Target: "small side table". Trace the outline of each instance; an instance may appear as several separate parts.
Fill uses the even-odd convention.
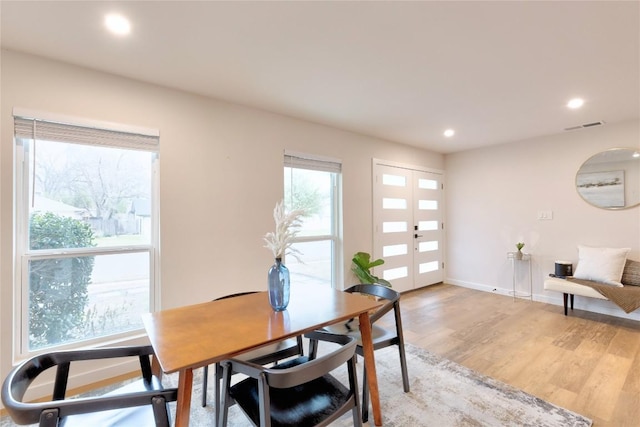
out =
[[[518,258],[518,252],[507,252],[507,258],[511,260],[512,268],[512,293],[514,301],[518,298],[529,298],[532,302],[532,275],[531,254],[527,253],[522,253],[522,258]],[[517,273],[528,266],[529,293],[516,290],[517,278]],[[522,265],[526,263],[526,266]]]

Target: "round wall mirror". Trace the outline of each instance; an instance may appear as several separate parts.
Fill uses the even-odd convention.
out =
[[[594,155],[583,163],[576,176],[576,188],[581,197],[593,206],[606,209],[622,209],[634,207],[640,204],[640,149],[614,148]]]

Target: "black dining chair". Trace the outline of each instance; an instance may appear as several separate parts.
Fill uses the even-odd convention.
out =
[[[170,426],[168,402],[177,401],[177,388],[164,389],[160,377],[153,374],[151,364],[153,350],[151,346],[136,346],[70,351],[56,351],[31,357],[10,371],[3,384],[1,396],[4,406],[14,422],[21,425],[38,423],[39,427],[51,427],[62,426],[69,427],[150,426]],[[71,397],[67,396],[67,385],[71,365],[81,364],[90,361],[98,362],[109,359],[138,357],[140,365],[141,379],[102,395]],[[51,368],[55,370],[55,378],[52,384],[51,401],[26,402],[24,398],[31,384],[42,374]]]
[[[265,365],[273,363],[277,363],[282,360],[295,356],[303,356],[303,345],[302,336],[289,339],[255,349],[237,356],[238,359],[244,360],[256,364]],[[214,387],[215,399],[215,413],[220,414],[220,395],[221,397],[220,383],[222,376],[222,367],[219,362],[214,365],[215,373],[215,383]],[[207,398],[208,376],[209,367],[205,365],[203,373],[202,402],[204,408],[207,404]],[[238,297],[244,295],[256,293],[258,291],[250,291],[227,295],[217,298],[216,300]]]
[[[223,380],[225,392],[222,403],[222,413],[218,420],[218,427],[226,426],[229,405],[236,403],[254,425],[262,427],[278,426],[283,427],[299,427],[326,426],[351,410],[354,426],[359,427],[363,424],[360,417],[357,377],[355,370],[355,358],[356,338],[343,335],[338,335],[320,331],[315,331],[305,335],[316,343],[323,342],[337,344],[336,348],[312,360],[304,356],[284,362],[271,368],[235,359],[223,361]],[[346,364],[348,384],[338,380],[330,373]],[[236,372],[243,374],[249,377],[231,386],[231,374]]]
[[[386,301],[383,305],[370,315],[372,334],[373,348],[376,350],[394,345],[398,346],[404,393],[410,392],[410,388],[405,351],[400,306],[400,293],[388,287],[377,284],[359,284],[346,289],[345,292],[366,294]],[[358,340],[356,351],[360,356],[364,355],[360,334],[358,317],[343,323],[328,326],[323,328],[329,332],[353,336]],[[369,393],[366,372],[366,365],[363,369],[362,417],[363,423],[368,420]],[[376,322],[393,309],[395,327],[389,328],[379,326]],[[313,358],[316,352],[313,340],[310,344],[310,353]]]

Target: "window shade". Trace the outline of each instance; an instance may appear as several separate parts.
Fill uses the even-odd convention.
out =
[[[89,144],[150,151],[157,151],[159,144],[159,137],[155,135],[142,134],[70,124],[53,122],[41,119],[14,116],[14,130],[16,138],[53,141],[58,142]]]
[[[285,154],[284,159],[284,166],[288,167],[315,170],[320,171],[337,173],[341,173],[341,163],[333,160],[324,160],[312,158],[311,156],[307,157],[303,157],[298,155],[291,155]]]

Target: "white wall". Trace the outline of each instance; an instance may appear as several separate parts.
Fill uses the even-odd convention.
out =
[[[372,251],[371,201],[371,159],[376,158],[442,169],[444,164],[443,156],[415,148],[339,130],[262,111],[156,86],[11,51],[2,51],[1,65],[0,230],[2,237],[0,245],[0,376],[4,377],[12,364],[12,299],[13,171],[12,108],[17,107],[159,129],[160,133],[161,205],[161,283],[163,308],[205,301],[230,292],[266,288],[266,273],[272,262],[270,252],[263,247],[262,235],[273,229],[272,209],[283,194],[283,151],[287,149],[341,159],[343,164],[344,269],[347,282],[352,281],[349,271],[351,255],[359,250]]]
[[[640,207],[621,210],[605,210],[591,206],[582,199],[575,189],[575,175],[583,162],[598,152],[615,147],[640,148],[640,123],[636,120],[617,124],[612,124],[514,143],[447,155],[445,161],[447,180],[446,226],[447,234],[447,282],[474,288],[505,293],[512,288],[511,264],[506,257],[506,252],[515,251],[516,242],[525,241],[524,251],[532,253],[534,299],[561,305],[561,294],[543,290],[543,278],[554,271],[554,260],[569,260],[577,264],[577,245],[633,248],[628,257],[640,261]],[[640,314],[636,312],[629,315],[610,302],[576,297],[575,307],[640,320]],[[542,210],[553,211],[553,220],[537,220],[537,213]]]
[[[282,160],[284,148],[343,159],[344,262],[347,279],[350,255],[359,250],[372,250],[371,159],[375,158],[446,170],[446,273],[448,282],[488,290],[496,288],[505,293],[512,283],[506,255],[520,239],[527,243],[525,250],[533,253],[535,299],[559,303],[561,296],[542,291],[542,278],[552,271],[554,259],[576,260],[576,244],[632,247],[631,258],[640,259],[640,208],[620,211],[607,211],[591,207],[580,198],[573,187],[575,173],[583,161],[600,150],[615,147],[639,147],[640,133],[638,121],[592,129],[444,156],[405,146],[253,109],[9,51],[1,51],[0,194],[0,375],[3,379],[12,365],[13,231],[12,208],[13,174],[12,107],[18,107],[160,129],[161,135],[161,163],[162,306],[166,308],[208,300],[228,292],[265,287],[265,274],[272,261],[269,251],[263,247],[262,236],[272,228],[272,207],[282,196]],[[553,210],[554,219],[546,222],[535,219],[539,210]],[[623,313],[606,301],[592,309]],[[587,302],[577,297],[577,308],[587,307]]]

